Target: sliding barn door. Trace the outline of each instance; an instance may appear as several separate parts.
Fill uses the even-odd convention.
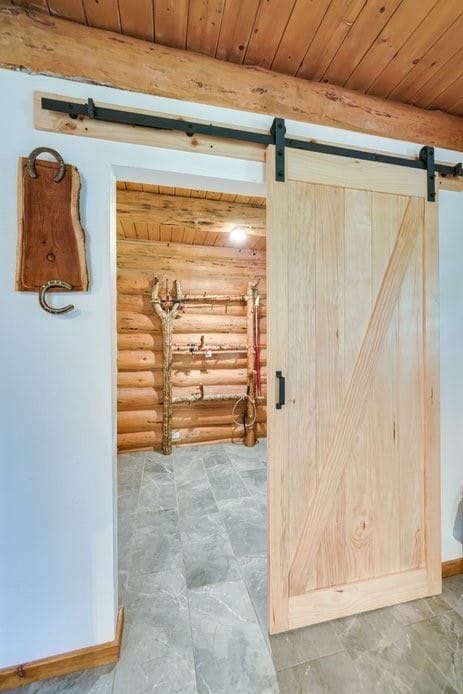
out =
[[[267,152],[268,219],[269,370],[268,423],[269,459],[269,630],[274,633],[439,593],[441,589],[440,541],[438,303],[438,204],[426,202],[426,172],[401,167],[286,149],[286,182],[275,182],[274,147]]]

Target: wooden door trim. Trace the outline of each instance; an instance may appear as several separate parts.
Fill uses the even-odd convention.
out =
[[[276,411],[276,393],[271,384],[277,370],[281,370],[286,376],[288,363],[288,356],[285,342],[289,327],[288,284],[288,265],[280,260],[287,257],[288,235],[272,231],[279,225],[274,223],[274,215],[279,219],[286,214],[287,210],[276,209],[272,203],[271,189],[282,184],[275,181],[275,146],[268,147],[266,167],[268,204],[267,209],[267,232],[272,238],[272,242],[267,244],[267,276],[272,278],[267,287],[267,309],[268,313],[267,342],[272,341],[272,349],[268,354],[267,424],[269,461],[267,490],[268,496],[268,509],[278,509],[278,513],[268,513],[268,557],[272,554],[272,561],[268,563],[268,623],[271,634],[290,629],[288,619],[288,572],[290,560],[288,544],[285,540],[288,523],[287,513],[288,505],[288,480],[286,463],[288,447],[288,415],[286,406]]]
[[[393,309],[397,303],[404,277],[412,256],[419,229],[422,212],[422,199],[411,198],[407,206],[381,285],[366,333],[356,361],[351,380],[344,399],[323,471],[319,481],[315,498],[308,503],[308,512],[296,548],[290,571],[290,595],[294,596],[304,593],[306,584],[326,526],[336,499],[336,495],[348,458],[346,452],[351,449],[358,428],[364,416],[365,405],[371,379],[390,321]]]

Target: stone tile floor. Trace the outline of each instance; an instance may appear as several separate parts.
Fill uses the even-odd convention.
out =
[[[31,685],[17,692],[92,694],[272,694],[362,694],[408,692],[415,694],[463,693],[463,575],[445,580],[443,595],[311,627],[268,638],[266,627],[266,461],[265,442],[251,449],[231,444],[176,449],[169,458],[153,452],[119,455],[119,531],[120,601],[125,607],[126,620],[121,658],[117,665]]]

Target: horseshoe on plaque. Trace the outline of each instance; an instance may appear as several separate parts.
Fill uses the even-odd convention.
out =
[[[62,180],[65,174],[65,166],[64,161],[60,154],[54,149],[46,147],[38,147],[31,152],[27,160],[27,169],[28,173],[31,178],[37,178],[37,174],[35,166],[35,162],[39,154],[43,153],[47,153],[54,157],[59,165],[59,168],[54,178],[54,182],[58,183]]]
[[[69,304],[63,307],[56,308],[50,305],[47,300],[47,293],[50,288],[60,288],[69,291],[73,289],[72,285],[64,281],[58,280],[50,280],[42,285],[39,292],[39,302],[41,307],[46,311],[52,314],[63,314],[72,311],[76,307],[72,304]]]

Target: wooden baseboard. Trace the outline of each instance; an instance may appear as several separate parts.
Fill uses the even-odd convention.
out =
[[[463,574],[463,557],[443,562],[442,565],[442,577],[445,578],[459,574]]]
[[[14,688],[20,687],[35,681],[43,680],[113,663],[119,660],[124,621],[124,611],[121,606],[118,613],[116,628],[116,633],[114,641],[73,651],[0,670],[0,692]]]

